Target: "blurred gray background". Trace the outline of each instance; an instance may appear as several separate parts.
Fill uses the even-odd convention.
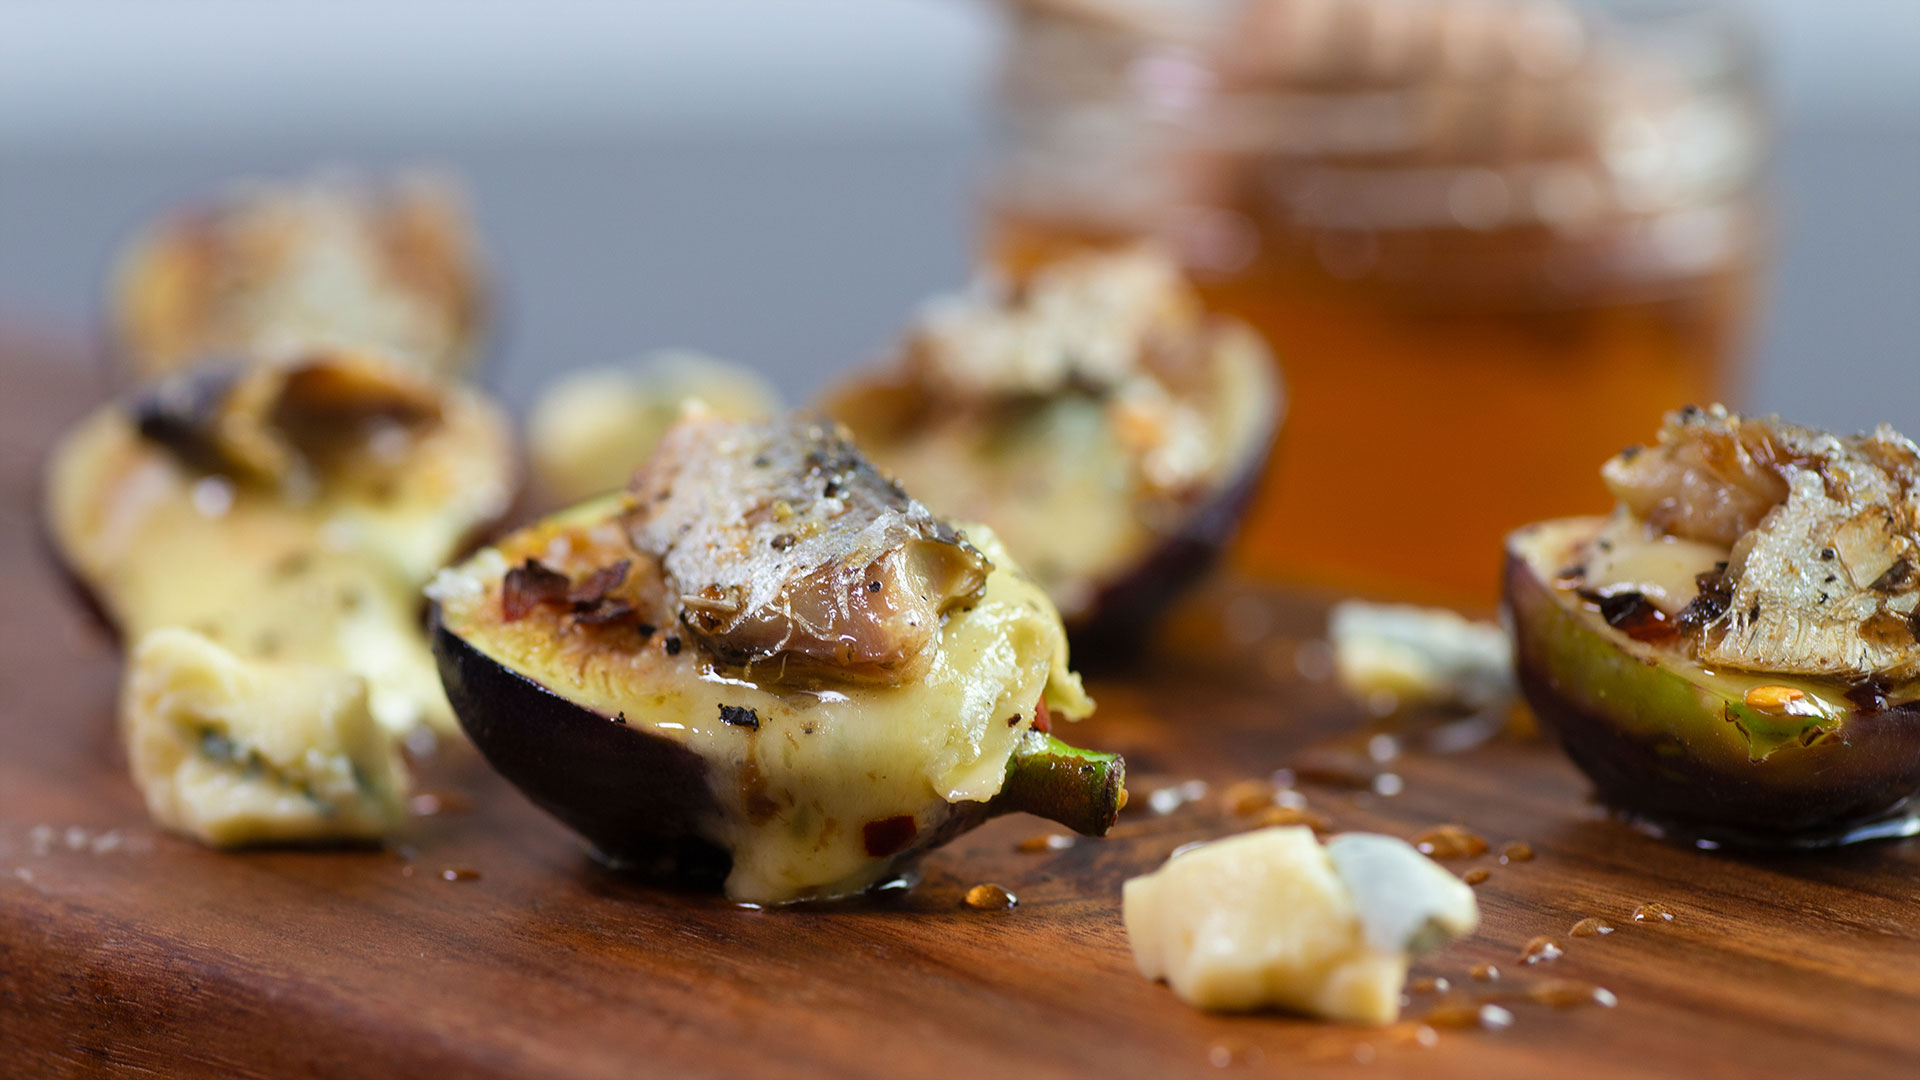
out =
[[[85,332],[93,323],[103,267],[115,244],[143,217],[239,173],[295,171],[322,162],[436,161],[465,175],[502,278],[506,315],[494,379],[517,402],[554,371],[668,345],[689,345],[759,365],[796,396],[884,346],[918,299],[959,282],[968,269],[999,20],[987,0],[549,0],[545,3],[189,0],[0,0],[0,325],[50,334]],[[1765,38],[1779,110],[1777,258],[1749,404],[1849,430],[1887,419],[1920,436],[1920,0],[1743,0]]]

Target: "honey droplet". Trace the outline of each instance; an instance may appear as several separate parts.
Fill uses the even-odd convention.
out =
[[[1530,844],[1524,841],[1515,841],[1503,846],[1500,855],[1500,862],[1504,864],[1531,861],[1535,856],[1534,850]]]
[[[1147,807],[1155,816],[1166,816],[1187,805],[1203,799],[1208,795],[1210,784],[1196,778],[1157,789],[1147,796]]]
[[[1406,1048],[1421,1049],[1432,1049],[1439,1044],[1439,1033],[1431,1024],[1415,1021],[1405,1021],[1394,1025],[1389,1030],[1389,1037],[1395,1045]]]
[[[1350,1061],[1354,1059],[1355,1047],[1345,1037],[1335,1036],[1327,1036],[1312,1040],[1304,1047],[1305,1055],[1311,1062],[1326,1063]]]
[[[1796,703],[1804,700],[1807,696],[1805,692],[1796,688],[1779,685],[1764,685],[1749,689],[1744,695],[1743,699],[1746,705],[1763,712],[1779,714],[1789,712]]]
[[[1638,905],[1631,914],[1634,922],[1669,922],[1673,920],[1674,916],[1671,910],[1664,905],[1656,902],[1649,902]]]
[[[410,816],[434,816],[466,813],[470,808],[470,804],[464,796],[453,792],[422,792],[408,798],[407,807]]]
[[[1258,780],[1243,780],[1230,785],[1222,791],[1222,802],[1231,813],[1241,816],[1249,815],[1273,805],[1273,790],[1266,782]]]
[[[1443,977],[1422,976],[1412,979],[1407,986],[1408,992],[1417,994],[1444,993],[1450,989],[1450,981]]]
[[[1436,859],[1449,859],[1473,857],[1485,853],[1488,849],[1487,840],[1457,824],[1446,824],[1427,830],[1414,838],[1414,846],[1422,853]]]
[[[1616,930],[1611,924],[1602,919],[1595,917],[1588,917],[1580,920],[1573,925],[1570,930],[1570,935],[1576,937],[1604,936],[1612,933]]]
[[[1528,965],[1552,961],[1563,955],[1564,949],[1558,942],[1545,935],[1534,937],[1525,944],[1519,958]]]
[[[1016,851],[1023,853],[1040,853],[1064,850],[1073,846],[1074,842],[1072,838],[1063,834],[1041,833],[1026,837],[1016,845]]]
[[[1317,831],[1327,829],[1329,824],[1326,818],[1316,813],[1300,808],[1285,806],[1270,806],[1258,812],[1254,819],[1256,826],[1264,827],[1305,825]]]
[[[1597,1004],[1603,1007],[1612,1007],[1617,1004],[1617,997],[1604,988],[1585,982],[1555,979],[1541,982],[1529,988],[1526,994],[1531,1001],[1555,1008],[1569,1008],[1589,1004]]]
[[[1496,1004],[1476,1002],[1470,999],[1457,998],[1439,1003],[1422,1018],[1427,1025],[1436,1028],[1481,1028],[1487,1030],[1501,1030],[1513,1024],[1512,1012]]]
[[[441,871],[440,876],[443,880],[450,882],[464,882],[478,880],[481,876],[477,870],[466,868],[446,868]]]
[[[1018,901],[1016,896],[1000,885],[991,883],[983,883],[972,887],[967,893],[964,901],[966,906],[978,910],[1007,910],[1017,905]]]
[[[1501,976],[1498,968],[1490,963],[1483,962],[1473,965],[1469,970],[1469,974],[1472,979],[1478,981],[1497,981]]]
[[[1207,1055],[1209,1064],[1216,1068],[1226,1068],[1241,1064],[1257,1064],[1265,1056],[1257,1046],[1235,1040],[1216,1043],[1209,1048]]]
[[[1475,868],[1467,871],[1461,878],[1468,886],[1474,886],[1482,883],[1489,879],[1490,871],[1485,868]]]
[[[1425,1025],[1435,1028],[1450,1028],[1462,1029],[1479,1026],[1478,1004],[1469,1000],[1459,999],[1440,1002],[1421,1017]]]

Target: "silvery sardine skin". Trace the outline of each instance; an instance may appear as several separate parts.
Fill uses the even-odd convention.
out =
[[[963,537],[871,465],[832,423],[792,417],[763,422],[690,419],[670,432],[630,486],[637,506],[626,524],[635,547],[659,560],[683,626],[708,651],[728,663],[801,660],[845,678],[897,683],[910,676],[939,631],[944,613],[979,598],[993,565]]]
[[[1885,424],[1868,435],[1842,437],[1768,418],[1743,418],[1718,406],[1671,413],[1654,446],[1629,449],[1607,463],[1603,477],[1626,508],[1668,534],[1728,546],[1726,577],[1731,589],[1726,609],[1701,635],[1697,652],[1703,662],[1741,669],[1838,678],[1904,681],[1920,673],[1920,621],[1920,448]]]

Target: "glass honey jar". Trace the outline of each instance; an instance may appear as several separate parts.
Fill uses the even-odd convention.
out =
[[[1494,600],[1504,534],[1527,521],[1608,507],[1597,473],[1603,459],[1656,430],[1663,412],[1685,404],[1736,399],[1766,237],[1761,175],[1767,131],[1753,48],[1742,23],[1721,5],[1683,0],[1133,0],[1023,0],[1011,4],[1012,30],[1000,85],[998,149],[986,200],[986,255],[1012,275],[1086,247],[1153,239],[1177,254],[1216,310],[1246,319],[1270,341],[1291,398],[1280,442],[1233,554],[1238,569],[1257,577],[1422,601],[1487,606]]]

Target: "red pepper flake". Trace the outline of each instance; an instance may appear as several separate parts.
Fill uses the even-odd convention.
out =
[[[621,560],[594,571],[568,593],[567,600],[577,611],[585,611],[599,607],[612,591],[617,588],[625,581],[631,566],[631,560]]]
[[[1044,733],[1050,733],[1051,728],[1049,712],[1043,696],[1036,704],[1032,729]]]
[[[545,604],[559,604],[567,602],[570,582],[566,576],[529,557],[518,567],[510,569],[504,577],[502,589],[502,615],[504,621],[513,622],[525,617],[537,606]]]
[[[862,828],[865,851],[870,857],[879,858],[894,855],[907,848],[917,836],[917,823],[913,816],[903,814],[866,823]]]

